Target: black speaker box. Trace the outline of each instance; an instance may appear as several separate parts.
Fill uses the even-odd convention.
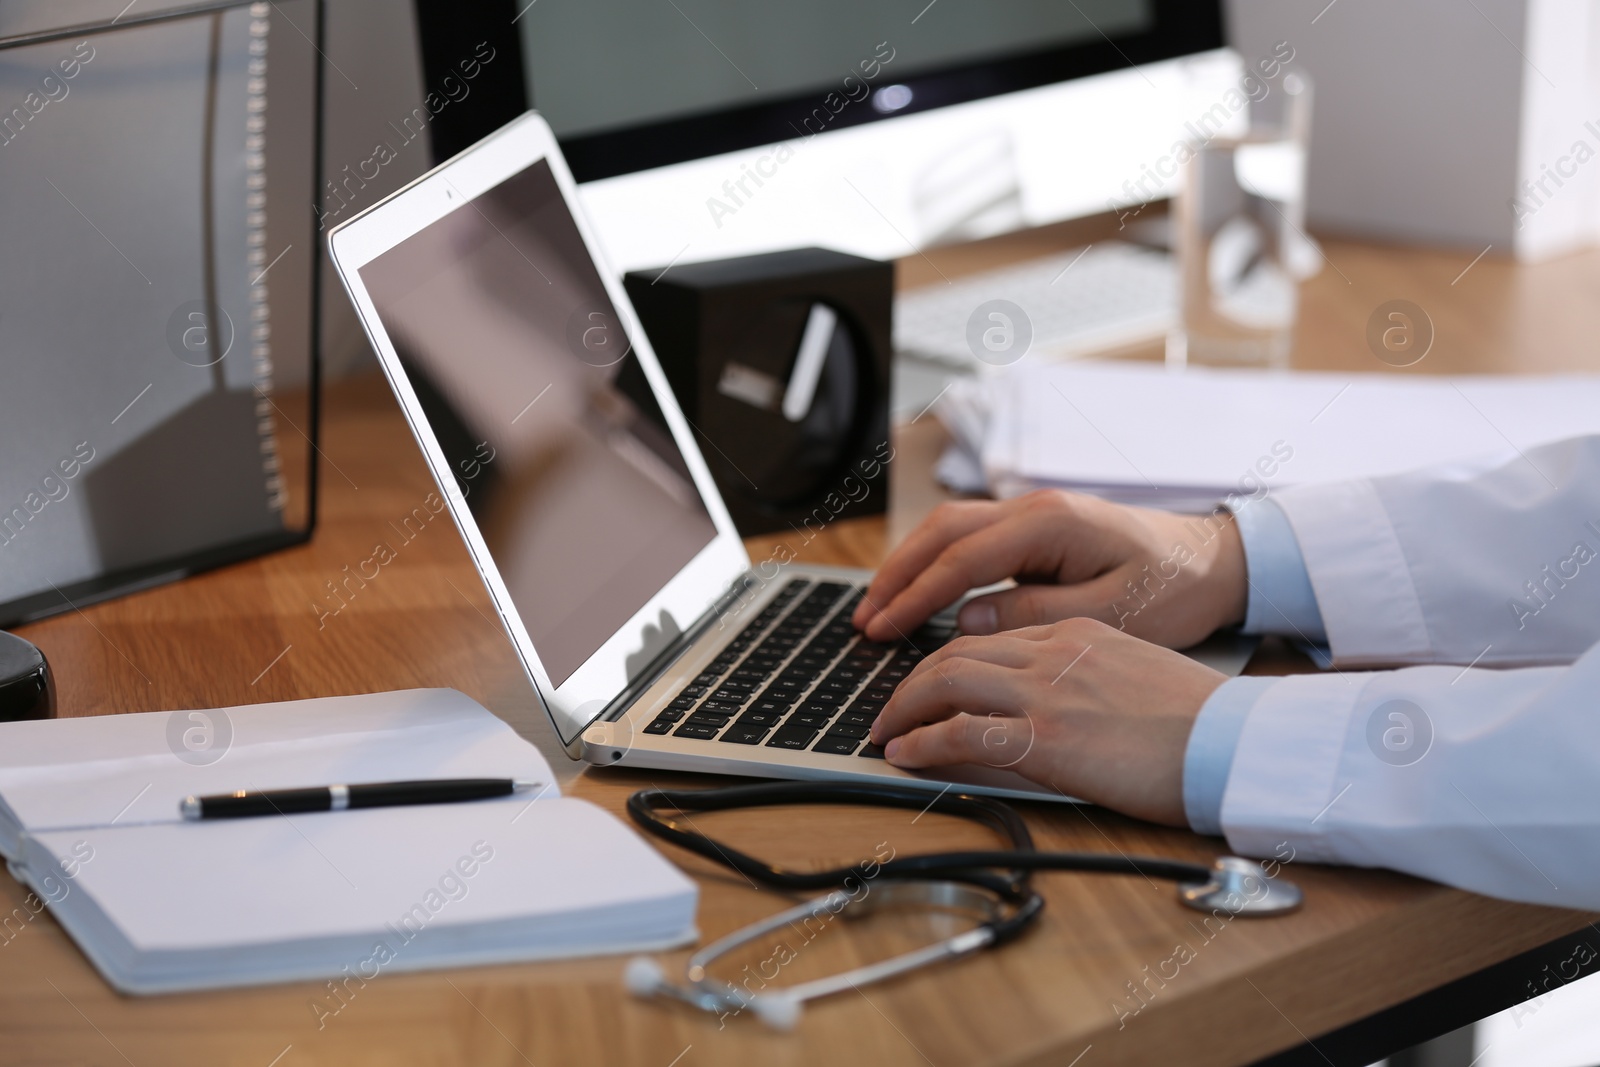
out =
[[[790,528],[809,535],[835,519],[881,513],[886,509],[889,461],[894,456],[887,436],[894,265],[817,247],[628,273],[625,286],[739,530],[746,536]]]

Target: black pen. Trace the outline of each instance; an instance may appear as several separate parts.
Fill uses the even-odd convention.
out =
[[[178,803],[181,815],[188,820],[248,817],[375,807],[451,803],[504,796],[540,788],[542,783],[499,778],[423,780],[326,786],[253,792],[241,790],[233,793],[200,797],[190,795]]]

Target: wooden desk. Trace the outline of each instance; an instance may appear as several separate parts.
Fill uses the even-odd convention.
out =
[[[1038,927],[1017,945],[813,1007],[792,1036],[774,1035],[752,1019],[717,1020],[668,1005],[633,1001],[619,987],[620,958],[381,977],[353,991],[320,1030],[315,1005],[340,1006],[326,987],[313,984],[135,1000],[111,993],[46,912],[0,944],[0,1060],[7,1063],[188,1064],[288,1067],[316,1064],[637,1064],[649,1067],[718,1063],[1037,1064],[1246,1064],[1584,926],[1581,914],[1501,903],[1387,873],[1290,866],[1308,896],[1303,912],[1281,920],[1205,926],[1162,887],[1124,878],[1041,875],[1049,906]],[[337,615],[317,622],[324,585],[395,537],[390,526],[433,490],[418,452],[382,383],[363,380],[329,390],[321,526],[310,545],[25,628],[55,665],[64,715],[196,708],[417,686],[456,686],[540,742],[557,767],[566,767],[450,523],[431,524]],[[1487,258],[1452,283],[1473,254],[1403,251],[1331,240],[1332,268],[1308,284],[1298,360],[1304,366],[1381,370],[1361,341],[1370,308],[1399,295],[1424,305],[1440,329],[1433,353],[1414,371],[1594,369],[1600,254],[1524,269]],[[768,855],[835,862],[860,857],[884,841],[901,854],[979,843],[981,836],[938,817],[841,811],[728,815],[714,820],[717,831]],[[1152,853],[1203,860],[1219,852],[1219,842],[1137,823],[1098,809],[1029,808],[1041,847]],[[714,937],[776,909],[778,898],[675,852],[702,884],[701,932]],[[888,950],[915,930],[830,928],[807,944],[796,933],[785,981]],[[900,438],[895,529],[936,498],[926,472],[938,435],[928,420]],[[1085,239],[1083,227],[1061,227],[931,255],[947,275]],[[800,549],[806,559],[872,566],[886,547],[883,520],[839,524]],[[571,776],[565,788],[620,814],[626,794],[647,784],[709,785],[707,778],[610,770]],[[22,890],[0,878],[3,908],[21,907]],[[919,257],[904,264],[907,282],[935,272]],[[1179,944],[1195,954],[1174,976],[1169,962]],[[773,543],[751,542],[757,558]]]

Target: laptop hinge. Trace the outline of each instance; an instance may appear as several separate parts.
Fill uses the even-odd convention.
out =
[[[733,582],[729,589],[686,630],[671,641],[641,673],[624,688],[594,721],[613,722],[621,718],[637,700],[723,616],[736,601],[757,583],[753,573],[748,571]]]

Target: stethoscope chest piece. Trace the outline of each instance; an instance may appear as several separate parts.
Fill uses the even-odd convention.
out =
[[[1235,855],[1217,858],[1213,866],[1210,879],[1202,883],[1188,883],[1179,885],[1179,899],[1191,908],[1206,912],[1223,912],[1231,915],[1254,916],[1278,915],[1295,910],[1303,903],[1303,895],[1298,886],[1285,880],[1269,877],[1259,863]]]

